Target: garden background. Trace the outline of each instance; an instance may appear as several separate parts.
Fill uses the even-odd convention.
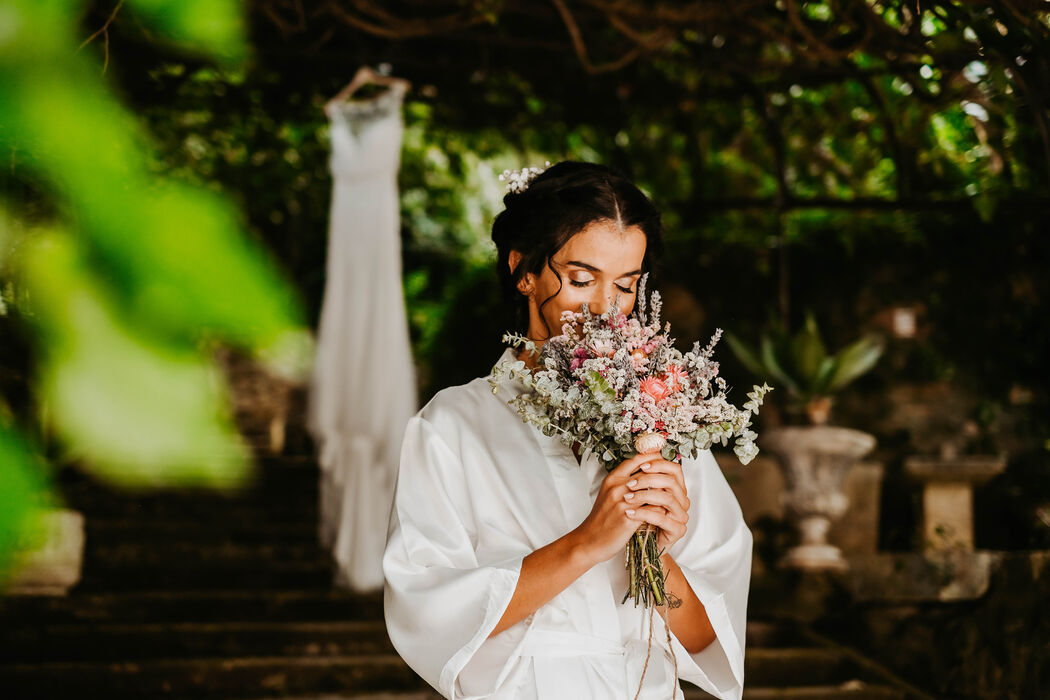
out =
[[[888,338],[884,357],[836,400],[832,422],[873,432],[883,464],[879,550],[916,550],[920,497],[901,469],[904,457],[952,447],[964,454],[1007,454],[1007,469],[974,492],[977,548],[1012,552],[1050,548],[1050,274],[1050,6],[1040,2],[686,2],[334,1],[0,3],[0,207],[0,416],[7,462],[0,531],[12,538],[23,506],[67,451],[88,456],[112,477],[133,463],[155,465],[127,481],[168,484],[221,482],[244,466],[192,467],[204,450],[226,445],[234,429],[209,381],[205,348],[217,343],[257,352],[317,323],[323,293],[330,180],[328,129],[322,106],[362,65],[383,66],[409,81],[400,178],[404,291],[422,398],[488,372],[510,323],[501,301],[489,231],[504,190],[500,171],[565,159],[600,161],[628,173],[664,213],[667,252],[659,280],[674,333],[685,346],[720,327],[752,342],[776,327],[793,331],[812,313],[830,350],[872,331]],[[141,435],[159,424],[195,445],[169,459]],[[721,373],[737,388],[755,379],[723,344]],[[83,376],[105,385],[157,380],[149,389],[84,392]],[[97,293],[97,318],[72,304],[86,289]],[[189,376],[200,391],[173,404],[167,396]],[[894,313],[902,308],[915,319],[914,333],[894,332]],[[110,410],[121,419],[104,426],[84,416]],[[162,208],[149,197],[168,191]]]

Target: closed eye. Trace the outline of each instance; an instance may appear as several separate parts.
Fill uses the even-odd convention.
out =
[[[580,287],[587,287],[591,285],[595,280],[591,280],[586,282],[581,282],[573,280],[570,280],[570,282],[573,286]],[[633,292],[633,290],[629,288],[625,288],[619,285],[615,285],[619,290],[623,292],[628,294]]]

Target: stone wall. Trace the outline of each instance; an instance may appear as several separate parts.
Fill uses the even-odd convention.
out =
[[[987,592],[974,600],[947,603],[885,600],[827,609],[817,628],[851,646],[872,655],[913,682],[944,697],[984,700],[1025,700],[1050,697],[1050,551],[998,553],[989,577]]]

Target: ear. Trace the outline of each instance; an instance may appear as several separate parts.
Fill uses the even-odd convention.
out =
[[[508,260],[509,268],[512,274],[516,269],[522,258],[522,254],[518,251],[512,249],[509,253]],[[527,296],[532,293],[532,284],[530,280],[531,275],[527,274],[518,282],[518,288],[521,293]]]

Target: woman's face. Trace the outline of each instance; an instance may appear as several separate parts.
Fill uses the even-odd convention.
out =
[[[530,318],[528,336],[539,342],[561,333],[561,315],[564,310],[579,311],[582,303],[587,302],[591,313],[600,314],[609,309],[615,296],[619,293],[619,308],[625,314],[630,314],[634,306],[647,240],[641,228],[633,225],[625,229],[613,221],[595,221],[571,237],[550,261],[562,278],[562,283],[546,265],[538,275],[527,273],[518,287],[529,299]],[[519,251],[511,251],[509,260],[511,271],[515,269],[521,257]],[[553,298],[540,310],[540,304],[556,293]],[[552,331],[548,335],[543,318]]]

